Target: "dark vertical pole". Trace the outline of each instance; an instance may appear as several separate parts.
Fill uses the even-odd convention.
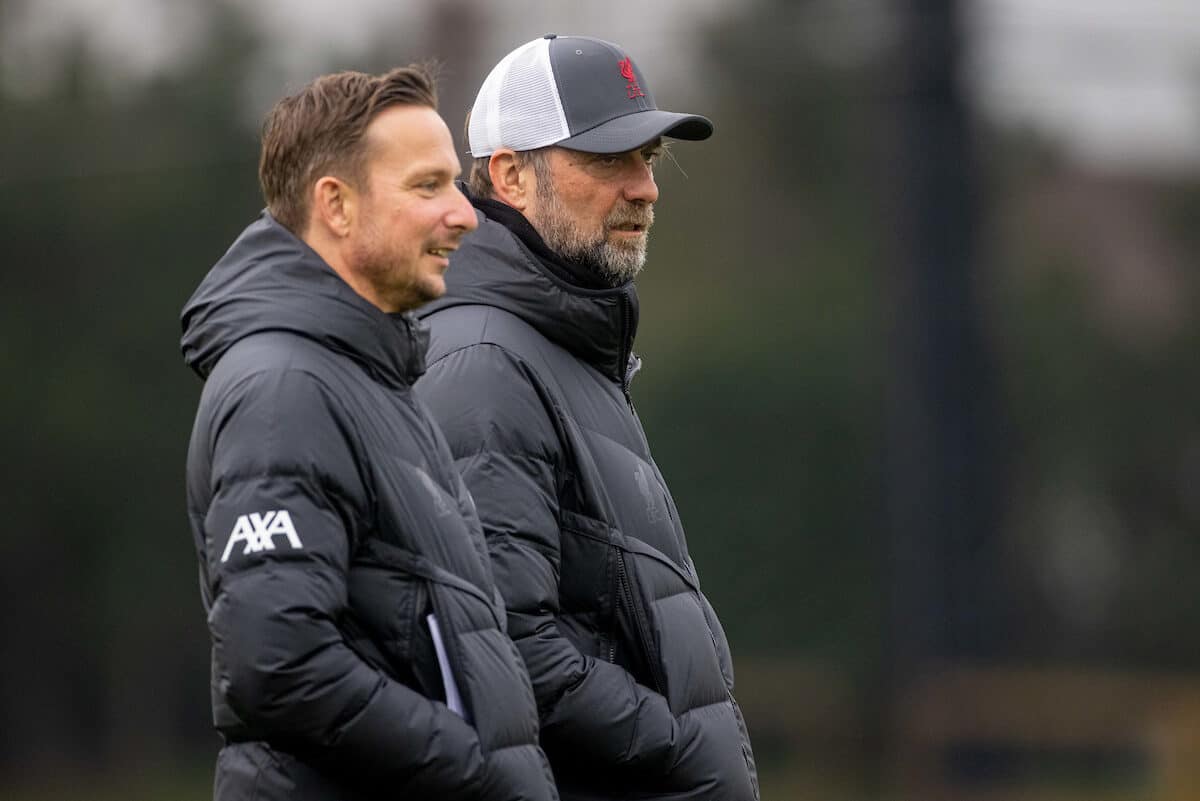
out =
[[[446,0],[433,5],[429,29],[429,40],[436,49],[435,55],[444,66],[439,86],[439,108],[453,135],[465,175],[469,173],[471,159],[467,152],[468,146],[463,132],[466,115],[474,101],[476,93],[486,74],[486,68],[480,60],[484,50],[486,29],[485,6],[466,0]]]
[[[891,649],[893,688],[901,691],[931,663],[981,658],[995,653],[999,636],[993,560],[998,504],[994,374],[982,331],[976,245],[980,204],[969,114],[962,85],[959,4],[956,0],[904,0],[906,34],[899,53],[902,81],[893,176],[897,179],[893,225],[897,248],[889,302],[892,315],[888,464],[892,586]]]

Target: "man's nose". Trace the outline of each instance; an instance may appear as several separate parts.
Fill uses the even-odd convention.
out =
[[[635,170],[630,176],[625,188],[624,194],[626,201],[652,204],[657,201],[659,193],[657,185],[654,179],[652,165],[639,159],[637,165],[631,169]]]
[[[452,206],[445,219],[447,227],[463,229],[464,233],[473,230],[478,227],[478,220],[474,208],[468,199],[455,185],[452,190],[456,197]]]

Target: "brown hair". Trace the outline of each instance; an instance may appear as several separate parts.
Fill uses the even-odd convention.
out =
[[[494,187],[490,178],[489,167],[491,156],[485,156],[473,159],[467,181],[468,192],[472,197],[484,199],[494,198]],[[550,177],[547,154],[551,146],[525,151],[514,151],[515,158],[518,170],[529,164],[534,166],[535,174],[539,182],[549,181]]]
[[[259,168],[259,181],[268,209],[278,222],[299,236],[308,224],[309,196],[313,184],[324,175],[334,175],[355,186],[361,186],[364,179],[367,148],[363,138],[366,129],[377,115],[393,105],[418,105],[437,109],[435,80],[432,69],[422,65],[409,65],[378,75],[349,71],[319,77],[298,92],[279,101],[268,114],[262,127],[262,147]]]

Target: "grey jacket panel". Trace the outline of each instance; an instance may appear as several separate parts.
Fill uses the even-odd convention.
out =
[[[188,454],[188,503],[212,642],[213,721],[229,742],[217,762],[217,799],[422,797],[546,801],[557,798],[545,756],[537,745],[536,707],[528,675],[510,638],[474,507],[441,435],[409,386],[423,368],[427,335],[413,318],[384,315],[348,288],[312,251],[264,213],[214,268],[184,310],[184,349],[188,363],[206,380]],[[465,719],[449,710],[427,617],[435,614],[465,709]]]
[[[609,290],[580,290],[561,283],[504,227],[486,218],[453,257],[447,296],[421,312],[432,331],[429,370],[416,386],[443,430],[476,503],[491,554],[494,575],[508,606],[509,629],[529,669],[542,721],[542,743],[552,762],[563,798],[755,799],[758,787],[748,739],[732,694],[733,672],[725,637],[699,587],[675,504],[654,461],[628,395],[638,305],[632,284]]]

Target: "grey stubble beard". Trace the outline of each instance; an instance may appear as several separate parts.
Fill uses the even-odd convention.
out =
[[[644,267],[647,252],[648,232],[653,222],[654,216],[652,204],[636,204],[623,201],[607,216],[598,232],[589,232],[579,226],[562,203],[549,180],[539,180],[537,189],[539,202],[539,212],[530,221],[549,248],[562,257],[592,270],[613,286],[618,286],[634,279]],[[607,231],[623,224],[634,224],[643,226],[645,233],[634,242],[616,243],[608,241]]]

